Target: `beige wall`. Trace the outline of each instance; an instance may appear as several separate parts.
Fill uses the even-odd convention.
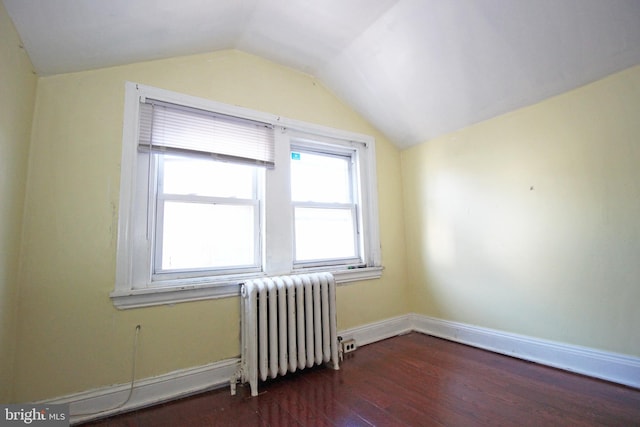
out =
[[[582,88],[428,142],[401,153],[407,237],[408,270],[414,311],[437,317],[547,339],[639,356],[640,294],[640,67],[635,67]]]
[[[405,313],[408,306],[407,298],[399,151],[362,119],[309,76],[238,51],[222,51],[215,53],[49,77],[40,79],[34,120],[24,229],[15,395],[17,402],[43,399],[129,381],[131,348],[135,324],[142,324],[137,378],[144,378],[237,356],[239,352],[239,300],[231,298],[121,311],[115,309],[108,297],[114,286],[124,89],[127,80],[337,128],[373,135],[377,141],[382,253],[385,269],[383,279],[364,282],[339,288],[338,328],[346,328]]]
[[[17,323],[18,278],[21,227],[26,183],[30,133],[37,82],[37,78],[32,72],[32,66],[24,50],[20,48],[21,42],[3,5],[0,1],[0,403],[12,401],[14,363]]]

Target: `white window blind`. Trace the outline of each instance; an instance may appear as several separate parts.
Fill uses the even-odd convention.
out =
[[[150,99],[141,99],[140,111],[139,148],[168,152],[189,152],[199,154],[206,154],[220,160],[264,166],[268,168],[274,168],[275,147],[273,126],[267,123],[236,117]]]

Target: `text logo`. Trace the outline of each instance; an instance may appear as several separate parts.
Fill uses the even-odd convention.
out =
[[[45,405],[23,404],[14,404],[10,405],[0,405],[0,426],[19,426],[23,425],[44,426],[69,426],[69,405]]]

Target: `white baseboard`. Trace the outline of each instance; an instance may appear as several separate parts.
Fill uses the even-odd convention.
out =
[[[345,339],[354,338],[358,346],[364,345],[408,332],[414,331],[533,362],[640,389],[640,358],[634,357],[588,348],[529,337],[416,314],[409,314],[346,330],[339,333]]]
[[[545,365],[621,384],[640,389],[640,358],[528,337],[416,314],[408,314],[337,332],[344,339],[353,339],[360,346],[414,331],[434,336]],[[129,393],[129,384],[110,386],[46,401],[51,404],[69,404],[72,424],[138,409],[203,391],[226,386],[238,368],[239,358],[222,361],[203,366],[182,370],[135,382],[131,400],[122,406]]]
[[[130,389],[130,384],[121,384],[95,389],[41,402],[49,404],[70,404],[71,424],[75,424],[139,409],[204,391],[229,385],[230,378],[235,374],[240,362],[240,359],[229,359],[203,366],[176,371],[156,377],[135,381],[131,398],[126,404],[122,405],[127,399]],[[346,339],[354,338],[359,345],[364,345],[412,331],[408,315],[394,318],[342,331],[337,334]]]
[[[409,314],[409,321],[413,330],[423,333],[533,362],[621,384],[635,388],[640,388],[640,358],[562,343],[545,340],[449,321],[434,318],[416,314]]]
[[[142,408],[208,390],[228,385],[239,364],[239,358],[225,360],[202,366],[176,371],[159,376],[142,380],[135,382],[131,398],[127,403],[123,405],[129,394],[131,384],[123,384],[105,387],[50,400],[42,403],[55,404],[70,404],[70,420],[72,424],[100,418]]]
[[[365,345],[413,331],[410,315],[404,315],[364,325],[340,331],[337,333],[345,340],[354,339],[358,346]]]

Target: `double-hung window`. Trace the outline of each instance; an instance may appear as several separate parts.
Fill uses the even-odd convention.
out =
[[[260,271],[261,266],[260,243],[260,199],[258,193],[258,172],[255,167],[222,162],[190,155],[156,154],[154,161],[158,164],[154,230],[155,240],[153,257],[154,279],[162,280],[201,275],[214,272],[225,273]]]
[[[358,192],[354,184],[354,158],[355,152],[347,150],[340,151],[333,148],[319,147],[315,149],[293,145],[291,153],[291,195],[293,211],[294,237],[294,266],[320,266],[348,264],[355,265],[361,263],[358,218]]]
[[[224,274],[257,272],[261,270],[260,207],[261,168],[274,166],[274,134],[272,125],[254,120],[250,120],[168,102],[144,96],[139,98],[138,141],[137,159],[146,173],[146,197],[140,197],[137,208],[146,212],[147,244],[148,250],[138,262],[151,272],[151,281],[166,283],[171,280]]]
[[[124,308],[218,297],[238,294],[240,282],[248,278],[318,270],[334,272],[339,283],[379,277],[381,273],[375,183],[375,155],[371,138],[149,87],[127,83],[125,105],[116,281],[112,297],[117,307]]]

